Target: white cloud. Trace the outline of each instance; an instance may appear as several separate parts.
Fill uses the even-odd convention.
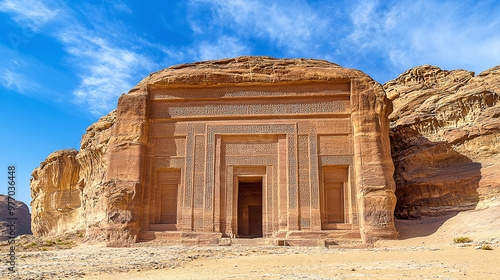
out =
[[[73,92],[76,98],[76,102],[88,106],[92,114],[97,116],[112,110],[116,105],[116,100],[121,94],[126,92],[135,85],[131,83],[136,79],[135,75],[145,70],[148,71],[156,66],[149,57],[126,49],[115,46],[105,39],[91,34],[85,34],[89,31],[78,29],[59,34],[58,36],[65,46],[67,52],[73,56],[73,61],[78,61],[80,65],[76,66],[81,69],[81,83]]]
[[[7,13],[20,25],[26,25],[34,30],[50,22],[57,23],[46,33],[61,43],[76,74],[80,79],[80,84],[76,86],[73,92],[75,102],[89,111],[95,116],[100,116],[116,107],[116,101],[120,94],[128,91],[141,77],[155,69],[156,65],[151,58],[139,52],[144,41],[127,35],[127,27],[121,25],[108,19],[101,13],[95,18],[89,17],[92,27],[85,27],[76,14],[63,3],[55,8],[36,0],[5,0],[0,3],[0,11]],[[6,71],[0,81],[2,86],[16,90],[22,93],[27,88],[22,81],[26,81],[28,77],[15,71]],[[130,8],[122,2],[107,1],[114,11],[130,13]],[[88,9],[88,13],[95,13],[98,8],[91,5],[84,5],[82,9]],[[78,11],[85,14],[85,10]]]
[[[380,16],[378,8],[377,10],[378,1],[373,0],[371,1],[361,1],[351,12],[349,16],[351,20],[354,27],[350,34],[348,34],[348,40],[356,44],[360,47],[371,47],[377,44],[379,40],[375,40],[374,35],[381,32],[382,24],[381,26],[379,18]]]
[[[26,88],[28,86],[27,79],[24,75],[20,73],[14,72],[12,70],[4,69],[3,70],[0,75],[0,83],[3,87],[15,90],[22,93]]]
[[[228,58],[240,56],[249,54],[249,49],[235,38],[226,36],[221,36],[214,42],[203,41],[193,49],[189,51],[197,60],[207,60]]]
[[[269,40],[274,44],[284,49],[292,55],[306,51],[310,53],[316,48],[315,39],[325,36],[332,31],[330,24],[331,18],[323,15],[319,9],[315,9],[305,2],[275,1],[224,0],[192,0],[190,3],[190,9],[195,12],[205,12],[210,8],[213,14],[210,22],[206,22],[206,18],[199,19],[194,16],[191,17],[191,26],[194,32],[202,34],[208,32],[212,32],[214,28],[223,29],[229,29],[238,34],[239,39],[243,39],[254,36],[265,40]]]
[[[48,6],[44,2],[37,0],[23,0],[21,1],[5,0],[0,3],[0,11],[11,14],[13,18],[18,24],[27,26],[31,29],[35,31],[39,29],[49,22],[54,20],[60,10]]]
[[[190,14],[188,18],[196,39],[213,42],[206,37],[220,38],[229,36],[242,45],[253,51],[258,49],[258,44],[264,44],[266,48],[283,56],[295,56],[325,58],[344,66],[362,69],[382,82],[414,66],[425,64],[433,64],[446,69],[462,68],[478,72],[497,65],[500,61],[500,6],[490,1],[434,1],[430,0],[400,1],[359,0],[340,3],[332,1],[321,1],[315,4],[300,0],[253,1],[247,0],[190,0],[189,7]],[[202,43],[196,44],[201,58],[226,57],[231,54],[208,55],[217,50],[214,43],[205,48]]]
[[[78,11],[70,9],[65,3],[30,0],[0,0],[0,11],[7,13],[17,22],[34,29],[47,25],[45,32],[61,43],[80,80],[73,92],[76,101],[97,115],[105,113],[116,105],[116,98],[131,87],[146,74],[157,69],[159,65],[190,60],[205,60],[255,54],[275,55],[281,57],[303,57],[324,58],[344,66],[361,69],[382,82],[411,67],[423,64],[433,64],[446,69],[462,68],[479,72],[500,63],[500,6],[484,1],[463,1],[401,0],[318,1],[313,4],[304,0],[278,0],[274,1],[254,0],[190,0],[187,5],[185,22],[180,17],[170,22],[172,30],[182,31],[182,24],[191,25],[191,30],[182,35],[192,40],[189,44],[177,45],[173,42],[152,43],[148,41],[154,33],[131,35],[129,21],[111,20],[115,15],[132,13],[132,9],[122,1],[108,1],[95,5],[81,4]],[[11,71],[1,79],[3,86],[22,90],[24,86],[13,79],[16,74],[24,73],[27,77],[31,75],[10,66],[4,69]]]
[[[457,2],[453,1],[443,1],[437,2],[428,0],[412,1],[393,1],[385,6],[374,0],[372,1],[359,1],[351,7],[350,17],[353,27],[351,34],[345,39],[345,44],[353,46],[358,54],[370,54],[377,53],[386,59],[393,71],[400,72],[415,66],[425,64],[433,64],[443,68],[451,69],[462,68],[478,72],[484,70],[500,63],[500,17],[500,8],[483,5],[470,1]]]
[[[114,9],[114,10],[125,13],[130,14],[134,13],[133,12],[131,8],[125,3],[123,1],[115,0],[106,0],[105,2],[112,5]]]
[[[30,73],[36,73],[42,69],[45,71],[38,75],[43,76],[46,72],[51,72],[50,69],[39,67],[39,64],[32,65],[36,60],[29,56],[22,55],[14,51],[7,47],[0,45],[0,62],[0,85],[6,89],[27,95],[31,95],[31,91],[39,90],[41,87],[34,79],[30,78]]]

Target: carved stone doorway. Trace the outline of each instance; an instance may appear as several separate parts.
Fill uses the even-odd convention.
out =
[[[239,177],[238,186],[238,236],[245,238],[256,238],[264,236],[263,235],[263,181],[261,176],[251,176],[247,177]]]

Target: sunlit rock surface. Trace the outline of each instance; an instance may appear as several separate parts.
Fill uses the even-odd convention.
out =
[[[173,239],[192,244],[219,243],[221,237],[237,237],[236,209],[222,211],[219,207],[232,207],[238,198],[229,192],[221,194],[212,183],[220,184],[223,191],[232,189],[232,177],[221,177],[231,170],[240,168],[243,174],[266,176],[266,191],[263,233],[268,238],[299,240],[334,238],[357,238],[365,242],[396,237],[393,215],[396,200],[390,149],[388,116],[393,108],[381,85],[360,71],[345,68],[323,60],[303,59],[278,59],[267,57],[240,57],[236,58],[177,65],[151,74],[118,101],[118,109],[91,126],[83,137],[80,151],[64,150],[53,153],[34,171],[31,183],[34,235],[44,235],[84,229],[87,241],[106,241],[108,245],[121,246],[137,242],[141,237]],[[208,132],[213,126],[229,133],[221,133],[217,141],[232,141],[242,147],[238,157],[227,156]],[[324,194],[322,179],[343,191]],[[255,128],[234,138],[243,121]],[[342,207],[324,207],[325,199],[342,200]],[[258,158],[248,147],[270,147]],[[172,189],[177,189],[177,195],[165,195]],[[263,167],[263,171],[255,171],[252,166]],[[263,166],[262,159],[271,163]],[[207,162],[216,157],[215,163]]]
[[[397,78],[384,84],[384,88],[388,96],[393,102],[394,110],[390,116],[392,153],[396,171],[394,176],[397,187],[396,194],[398,198],[395,216],[403,218],[413,218],[428,215],[441,214],[448,211],[487,207],[489,201],[500,196],[500,104],[500,66],[494,67],[475,76],[473,72],[462,70],[447,71],[430,65],[424,65],[406,71]]]

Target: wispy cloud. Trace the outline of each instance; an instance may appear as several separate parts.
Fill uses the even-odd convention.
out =
[[[71,92],[75,102],[99,115],[113,108],[117,97],[149,73],[167,64],[257,54],[285,57],[307,57],[328,59],[343,66],[361,69],[379,81],[384,82],[411,67],[423,64],[433,64],[447,69],[464,68],[478,72],[500,63],[500,5],[495,5],[494,1],[473,1],[391,0],[387,1],[371,0],[335,1],[278,0],[274,1],[254,0],[192,0],[169,6],[176,6],[175,13],[151,13],[151,26],[142,26],[134,30],[134,20],[144,20],[133,15],[137,8],[125,1],[104,1],[97,4],[79,3],[76,9],[66,3],[49,0],[0,0],[0,11],[9,14],[19,24],[37,31],[43,29],[44,34],[57,40],[65,52],[65,63],[71,64],[71,71],[80,79]],[[2,78],[1,86],[27,91],[20,82],[17,87],[13,77],[17,74],[31,75],[11,66],[2,68],[11,71]],[[176,34],[180,40],[170,39],[168,34]],[[161,22],[166,22],[165,30],[161,30]]]
[[[203,41],[189,51],[197,60],[207,60],[228,58],[240,56],[249,54],[249,48],[245,44],[241,43],[238,39],[231,37],[225,36],[221,36],[215,42]]]
[[[496,15],[500,14],[500,7],[496,5],[488,5],[489,0],[482,3],[474,1],[442,1],[438,2],[427,0],[411,1],[392,1],[388,4],[383,5],[378,1],[357,1],[351,8],[350,16],[353,26],[352,33],[346,38],[345,43],[352,46],[361,54],[377,53],[386,59],[393,71],[400,72],[408,68],[423,64],[433,64],[447,69],[464,68],[471,70],[480,71],[500,63],[500,18]]]
[[[112,5],[113,9],[117,11],[129,14],[132,14],[133,12],[131,8],[123,1],[119,0],[106,0],[105,2]]]
[[[207,32],[230,31],[238,35],[240,40],[248,40],[254,38],[269,41],[286,52],[295,55],[306,51],[310,53],[314,51],[315,47],[314,41],[321,36],[331,33],[328,28],[331,27],[330,17],[326,17],[317,9],[303,1],[271,1],[227,0],[190,0],[190,9],[194,14],[211,12],[207,20],[207,15],[200,17],[192,16],[190,21],[193,31],[201,34]]]
[[[58,27],[51,29],[47,34],[60,42],[67,53],[67,57],[80,81],[72,93],[76,103],[90,111],[92,115],[99,116],[112,110],[116,105],[116,101],[120,94],[129,90],[139,78],[156,69],[156,65],[147,55],[140,53],[140,47],[134,46],[133,40],[124,32],[127,28],[110,21],[106,28],[111,28],[115,31],[122,30],[114,33],[109,30],[96,28],[106,23],[103,14],[93,18],[94,22],[86,25],[78,20],[78,16],[63,4],[59,6],[54,5],[50,8],[41,1],[33,0],[25,0],[19,1],[4,0],[0,5],[0,10],[11,15],[16,22],[29,25],[33,30],[50,22],[56,22]],[[24,91],[23,86],[15,81],[20,81],[20,76],[11,71],[2,80],[2,86]],[[129,13],[132,11],[122,2],[110,2],[109,5],[120,12]],[[91,11],[96,7],[90,6],[85,6]],[[64,14],[64,16],[56,17],[58,13]]]
[[[25,25],[35,31],[43,26],[47,23],[55,19],[59,12],[59,10],[54,8],[47,5],[47,0],[45,3],[41,1],[35,0],[5,0],[0,3],[0,11],[11,14],[14,20],[21,25]]]
[[[349,15],[354,28],[347,35],[347,39],[351,42],[355,43],[358,47],[367,48],[379,44],[382,40],[376,38],[376,35],[384,30],[384,26],[382,18],[383,17],[382,13],[378,7],[378,1],[374,0],[369,0],[365,1],[360,1],[352,10]]]
[[[406,1],[394,1],[364,0],[339,2],[335,1],[321,1],[315,4],[307,1],[295,0],[284,1],[214,0],[190,0],[189,5],[191,30],[202,40],[206,41],[209,36],[217,41],[224,36],[229,36],[244,45],[251,51],[256,52],[259,43],[283,56],[294,56],[326,58],[345,66],[365,69],[382,82],[411,67],[423,64],[434,64],[448,69],[463,68],[480,71],[500,63],[500,6],[491,1],[434,1],[428,0]]]
[[[48,99],[56,101],[68,99],[57,89],[60,89],[58,82],[68,77],[65,73],[62,73],[50,65],[45,64],[41,61],[31,56],[20,54],[0,45],[0,59],[3,63],[0,64],[0,86],[9,91],[18,93],[32,98],[43,99]]]
[[[75,89],[74,94],[78,103],[88,106],[92,114],[99,115],[110,110],[116,106],[115,101],[118,96],[133,87],[132,81],[136,80],[138,73],[152,69],[155,65],[149,57],[126,49],[114,46],[107,40],[91,34],[86,34],[86,30],[78,30],[78,29],[59,34],[58,37],[64,44],[67,52],[73,56],[72,61],[80,61],[78,67],[80,71],[81,84]]]
[[[7,47],[0,45],[0,65],[0,84],[3,88],[28,96],[36,96],[40,90],[44,90],[53,97],[56,97],[51,90],[44,88],[43,85],[39,84],[37,79],[32,77],[32,74],[45,79],[49,76],[58,76],[51,67],[44,67],[37,59],[27,55],[24,55],[14,51]]]
[[[2,69],[0,76],[0,84],[6,88],[12,89],[22,93],[28,85],[27,85],[25,81],[27,81],[26,77],[21,73],[14,72],[10,70],[6,69]]]

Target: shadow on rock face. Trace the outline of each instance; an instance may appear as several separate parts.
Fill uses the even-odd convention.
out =
[[[395,167],[394,179],[396,183],[396,192],[397,200],[395,215],[398,219],[413,219],[428,216],[435,216],[444,215],[459,211],[474,209],[480,199],[478,191],[481,174],[481,163],[474,162],[467,157],[455,151],[449,142],[432,142],[410,127],[398,127],[396,131],[391,131],[392,155]]]

